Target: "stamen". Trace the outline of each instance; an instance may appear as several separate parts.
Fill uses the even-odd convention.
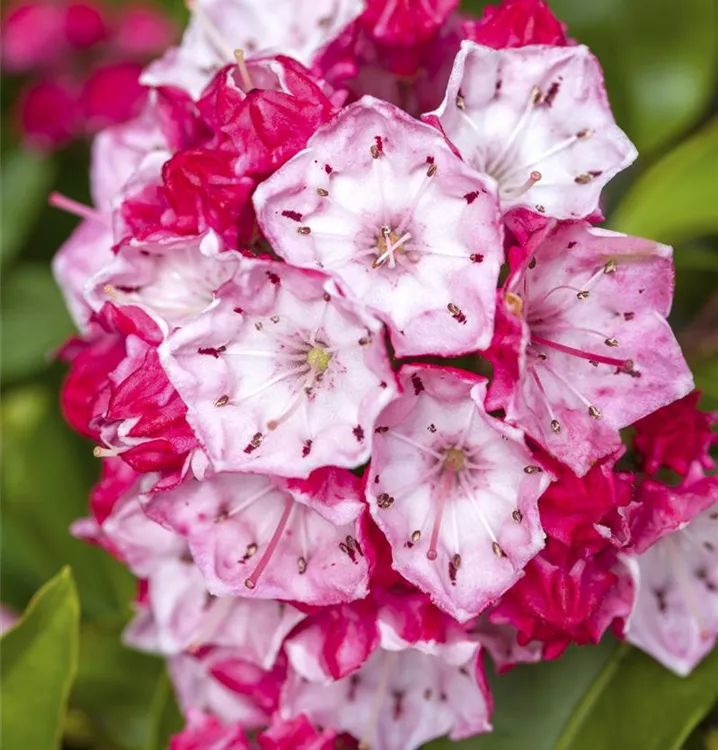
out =
[[[280,416],[267,422],[267,429],[273,431],[291,418],[303,402],[305,397],[310,393],[316,381],[317,375],[317,370],[311,370],[305,382],[292,399],[289,405]]]
[[[234,60],[234,51],[224,38],[222,34],[212,20],[195,0],[186,0],[186,7],[191,14],[196,17],[215,48],[228,62]]]
[[[374,696],[369,720],[361,740],[358,744],[358,750],[371,750],[371,740],[375,736],[380,713],[383,706],[391,670],[397,657],[398,652],[383,651],[383,662],[379,679]]]
[[[438,506],[435,514],[433,526],[428,549],[426,555],[429,560],[433,561],[437,559],[438,555],[437,545],[448,491],[454,472],[451,468],[447,468],[446,473],[442,476],[437,498]]]
[[[236,507],[223,513],[222,520],[225,520],[241,513],[254,503],[276,489],[274,485],[271,483],[260,491],[241,503]],[[252,545],[247,548],[249,554]],[[254,550],[256,553],[256,545],[254,545],[255,549]],[[252,552],[249,556],[250,556],[254,553]]]
[[[200,649],[202,645],[210,642],[218,629],[219,626],[231,610],[237,600],[232,596],[228,597],[215,598],[210,613],[206,617],[205,621],[200,631],[194,638],[192,643],[187,649],[190,653],[194,653]]]
[[[245,581],[245,586],[250,590],[256,587],[257,582],[268,564],[280,541],[291,515],[294,503],[290,496],[285,502],[285,506],[276,528],[257,566],[251,575]]]
[[[543,178],[541,172],[533,170],[530,174],[527,180],[522,184],[516,187],[508,188],[506,190],[502,191],[505,196],[517,197],[522,195],[530,189]]]
[[[534,86],[520,117],[500,152],[496,157],[485,164],[484,171],[493,176],[500,182],[502,181],[503,163],[505,157],[509,155],[517,138],[527,125],[536,105],[541,97],[541,90]]]
[[[571,382],[554,368],[549,365],[548,362],[544,362],[544,367],[563,383],[565,387],[579,399],[588,409],[590,415],[597,419],[601,416],[599,409],[591,404],[572,384]]]
[[[531,368],[530,373],[537,386],[539,395],[549,415],[551,428],[554,433],[558,434],[561,430],[560,424],[556,417],[549,399],[542,382],[535,368]]]
[[[84,219],[94,221],[103,224],[109,223],[99,210],[86,206],[63,195],[57,192],[52,192],[48,199],[49,205]]]
[[[120,455],[122,451],[112,448],[108,448],[100,446],[93,447],[93,456],[96,458],[112,458],[116,457]]]
[[[241,49],[234,49],[234,55],[239,71],[243,83],[247,93],[255,88],[254,84],[246,64],[244,51]]]
[[[443,463],[444,455],[436,451],[409,438],[401,433],[399,433],[392,429],[386,434],[406,443],[423,452],[436,458]]]
[[[482,510],[480,505],[466,479],[461,474],[458,477],[461,488],[466,499],[470,501],[480,520],[483,527],[492,541],[492,547],[498,546],[498,542],[496,537]]]
[[[688,611],[695,620],[700,630],[701,639],[707,639],[709,636],[709,632],[692,588],[684,566],[684,558],[676,548],[676,541],[669,538],[666,541],[669,554],[671,558],[671,568],[675,571],[679,589],[685,601]]]
[[[633,367],[633,361],[629,359],[621,360],[587,352],[531,334],[531,342],[537,344],[548,347],[569,355],[574,356],[592,362],[597,362],[612,366],[615,366],[630,371]]]

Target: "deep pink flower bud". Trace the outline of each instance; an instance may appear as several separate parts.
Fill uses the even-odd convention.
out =
[[[62,4],[54,2],[15,2],[3,13],[2,32],[2,62],[5,73],[27,73],[50,67],[61,57],[65,41],[64,34],[65,9]]]
[[[65,33],[68,45],[78,50],[84,50],[94,46],[105,40],[110,33],[105,15],[105,9],[89,0],[73,0],[67,4],[65,20]]]
[[[102,66],[93,71],[83,86],[79,101],[85,130],[91,134],[108,126],[126,121],[139,113],[145,101],[147,90],[138,82],[142,66],[136,63],[126,62]]]
[[[718,436],[712,429],[718,418],[718,412],[704,412],[699,410],[698,405],[701,395],[699,391],[694,392],[658,410],[635,423],[636,434],[634,440],[634,446],[642,456],[644,468],[650,474],[655,474],[660,468],[665,467],[685,477],[693,463],[698,462],[705,471],[715,468],[715,464],[709,453],[710,448],[718,442]]]
[[[258,738],[260,750],[335,750],[337,746],[336,741],[338,735],[331,729],[316,729],[303,714],[292,719],[284,720],[277,716],[273,717],[272,723],[268,729],[260,734]]]
[[[561,655],[571,642],[579,644],[597,643],[614,620],[628,616],[633,603],[633,587],[610,570],[613,558],[577,558],[557,542],[550,542],[546,552],[539,553],[525,568],[524,575],[501,599],[498,605],[488,616],[491,621],[499,624],[510,623],[518,630],[518,644],[526,645],[535,640],[543,642],[543,659],[554,659]]]
[[[197,709],[191,708],[187,714],[187,725],[181,733],[172,737],[170,743],[169,750],[249,750],[249,745],[240,723],[225,725],[216,718]]]
[[[76,101],[76,89],[73,82],[62,79],[48,79],[32,84],[22,92],[16,106],[19,125],[29,144],[41,150],[51,150],[66,144],[76,136],[81,126],[82,117]]]
[[[464,27],[466,37],[472,41],[497,49],[520,47],[532,45],[566,46],[569,42],[566,36],[566,27],[553,14],[544,0],[503,0],[499,5],[486,7],[481,18],[477,20],[466,21]]]
[[[625,546],[630,539],[629,519],[635,499],[635,476],[615,471],[614,465],[619,455],[610,456],[594,465],[583,477],[578,477],[568,468],[555,461],[541,459],[543,465],[551,470],[556,479],[543,494],[540,501],[540,516],[543,529],[552,538],[573,549],[579,557],[591,557],[610,546],[617,548]]]
[[[132,59],[141,59],[163,53],[176,37],[176,28],[170,19],[156,8],[151,5],[136,4],[122,7],[122,11],[112,37],[111,44],[119,55]]]
[[[384,45],[405,48],[424,42],[437,33],[457,5],[457,0],[420,0],[416,3],[412,0],[368,0],[366,9],[359,20],[360,25],[371,38]]]

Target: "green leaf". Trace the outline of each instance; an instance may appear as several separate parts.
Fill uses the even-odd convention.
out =
[[[654,238],[666,244],[675,244],[711,234],[718,234],[718,116],[668,154],[642,175],[625,197],[610,221],[613,228],[629,234]],[[680,266],[681,260],[677,251],[676,260]]]
[[[642,152],[654,151],[689,128],[707,110],[714,92],[716,77],[716,37],[713,0],[683,0],[679,7],[671,0],[552,0],[550,4],[554,13],[568,25],[570,35],[591,48],[604,69],[607,89],[617,121]]]
[[[0,445],[0,456],[3,466],[0,506],[2,511],[0,576],[3,602],[21,609],[35,589],[65,563],[74,569],[85,615],[91,616],[124,617],[133,594],[133,579],[123,567],[104,551],[72,537],[69,531],[70,523],[86,513],[88,492],[99,468],[92,458],[89,445],[71,433],[60,416],[55,393],[49,387],[36,385],[5,390],[0,411],[0,422],[4,439]]]
[[[64,569],[37,592],[20,621],[2,637],[2,661],[0,665],[0,701],[2,705],[0,744],[7,750],[52,750],[59,748],[69,692],[77,670],[79,614],[79,604],[75,587],[69,567]]]
[[[54,160],[23,150],[17,150],[9,154],[3,156],[1,174],[3,188],[0,200],[0,209],[3,219],[2,235],[0,237],[0,262],[3,266],[18,254],[31,229],[34,222],[47,200],[48,193],[54,177]]]
[[[75,329],[68,314],[61,294],[48,267],[40,263],[21,265],[3,279],[1,306],[3,323],[1,375],[4,381],[13,380],[29,375],[46,366],[52,354]]]
[[[707,656],[687,678],[678,677],[640,650],[624,645],[619,648],[601,673],[589,692],[585,694],[557,745],[555,750],[604,750],[608,748],[639,748],[643,750],[678,750],[694,728],[709,711],[718,698],[718,650]]]
[[[121,642],[120,630],[116,624],[97,622],[83,624],[81,635],[81,651],[79,672],[71,700],[72,709],[82,712],[92,728],[98,746],[126,750],[165,750],[169,736],[181,730],[182,720],[175,703],[163,660],[125,648]]]
[[[593,682],[616,647],[615,641],[607,640],[596,647],[571,648],[558,660],[536,664],[518,666],[508,673],[500,676],[490,675],[489,682],[495,699],[495,709],[492,721],[494,728],[492,733],[455,743],[445,739],[426,745],[427,750],[551,750],[580,698]]]

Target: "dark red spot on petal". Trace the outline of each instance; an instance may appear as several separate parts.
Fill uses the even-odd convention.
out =
[[[466,201],[469,205],[473,203],[479,195],[479,191],[473,191],[467,193],[463,196]]]
[[[198,354],[203,355],[211,356],[218,359],[223,352],[226,351],[226,346],[223,345],[219,347],[207,347],[198,349]]]
[[[276,285],[280,283],[280,279],[279,275],[271,271],[267,271],[266,273],[271,283]]]
[[[425,388],[421,379],[418,374],[414,373],[411,377],[411,382],[414,389],[414,393],[418,396],[419,394],[425,390]]]
[[[282,216],[286,217],[292,220],[297,222],[301,222],[303,217],[301,213],[291,210],[282,210]]]
[[[558,82],[554,82],[550,85],[546,94],[543,99],[543,103],[550,108],[554,100],[559,91],[560,86]]]
[[[357,440],[357,441],[361,442],[364,440],[365,434],[364,430],[361,425],[357,425],[357,426],[353,428],[352,433]]]

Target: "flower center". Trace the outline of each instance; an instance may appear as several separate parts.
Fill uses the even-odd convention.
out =
[[[321,374],[326,371],[332,358],[332,353],[319,346],[314,346],[306,353],[306,361],[309,367],[314,371]]]
[[[376,257],[372,264],[372,268],[378,268],[386,264],[390,269],[396,266],[396,254],[402,252],[406,252],[405,244],[411,239],[411,234],[408,232],[401,234],[389,226],[384,225],[381,229],[380,232],[375,238],[375,247]]]
[[[455,448],[449,448],[444,451],[444,459],[443,464],[444,468],[454,472],[459,472],[463,470],[465,465],[465,455],[463,449]]]

